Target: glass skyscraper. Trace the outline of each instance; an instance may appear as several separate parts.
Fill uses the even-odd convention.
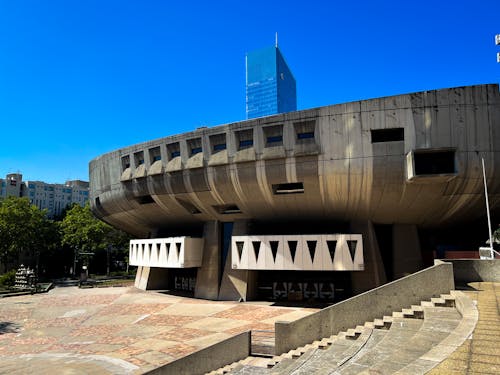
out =
[[[247,119],[271,115],[286,112],[295,111],[297,106],[296,97],[296,82],[277,45],[272,47],[254,51],[246,54],[246,109]]]

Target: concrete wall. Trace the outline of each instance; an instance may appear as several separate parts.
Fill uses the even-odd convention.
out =
[[[153,267],[143,266],[139,266],[136,273],[135,282],[134,286],[139,289],[144,290],[167,289],[168,285],[168,269],[164,268]]]
[[[202,266],[198,269],[195,290],[195,297],[198,298],[217,300],[219,292],[219,280],[221,251],[220,222],[214,221],[205,223],[203,234],[204,243],[203,248]]]
[[[153,370],[145,373],[149,375],[192,375],[203,374],[248,357],[250,355],[251,343],[251,332],[247,331],[184,357]]]
[[[451,259],[445,261],[453,264],[455,282],[458,284],[465,284],[469,282],[476,282],[480,281],[493,282],[500,282],[500,259],[489,260],[471,259]]]
[[[187,225],[199,226],[201,222],[247,220],[275,221],[280,220],[338,220],[342,221],[367,220],[381,224],[411,224],[421,226],[434,226],[475,219],[484,214],[481,157],[485,158],[488,187],[491,192],[500,191],[500,175],[494,171],[500,163],[500,103],[499,85],[480,85],[422,92],[353,102],[287,113],[187,132],[127,147],[98,157],[90,162],[90,200],[92,212],[111,224],[143,238],[153,237],[156,229],[177,227],[180,236]],[[443,175],[430,172],[417,175],[413,154],[438,150],[455,152],[454,170]],[[373,133],[397,128],[404,131],[404,136],[395,140],[374,141]],[[303,183],[303,193],[277,194],[275,188],[289,183]],[[253,144],[248,148],[241,149],[239,138],[241,132],[249,132]],[[500,198],[492,194],[490,203],[493,210],[498,210]],[[271,145],[266,140],[277,133],[283,140]],[[227,146],[222,152],[214,149],[214,139]],[[304,129],[314,136],[304,139],[298,137]],[[172,158],[172,143],[181,155]],[[192,155],[193,144],[202,152]],[[239,208],[225,212],[224,206]],[[162,156],[158,161],[153,155]]]
[[[293,322],[275,322],[275,338],[276,342],[275,353],[280,354],[314,341],[337,333],[375,319],[418,303],[423,300],[427,300],[454,289],[453,270],[452,264],[438,261],[436,265],[397,280],[324,309],[316,313]]]

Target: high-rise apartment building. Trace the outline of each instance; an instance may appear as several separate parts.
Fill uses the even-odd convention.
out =
[[[297,107],[296,92],[296,81],[283,56],[277,44],[272,47],[254,51],[247,53],[246,58],[246,111],[247,119],[271,115],[286,112],[295,111]]]
[[[22,174],[16,173],[6,175],[6,179],[0,179],[0,197],[16,196],[19,197],[27,197],[30,201],[30,203],[36,205],[38,208],[47,210],[47,215],[51,218],[60,215],[67,206],[71,204],[76,203],[83,206],[88,199],[89,182],[78,180],[66,181],[66,184],[50,184],[39,181],[22,181]]]

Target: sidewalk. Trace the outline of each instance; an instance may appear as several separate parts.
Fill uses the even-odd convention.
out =
[[[282,307],[273,307],[266,304],[244,303],[200,300],[151,292],[143,292],[133,288],[116,287],[110,288],[79,289],[75,287],[61,287],[50,291],[49,293],[0,299],[0,373],[17,374],[140,374],[238,333],[251,329],[274,329],[275,320],[293,320],[312,313],[317,309]]]
[[[467,340],[449,357],[428,374],[435,375],[492,374],[500,374],[500,283],[481,282],[468,284],[475,290],[468,291],[464,291],[470,298],[477,301],[477,305],[479,312],[479,319],[471,338]]]

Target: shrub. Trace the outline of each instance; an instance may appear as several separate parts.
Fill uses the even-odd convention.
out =
[[[12,270],[8,272],[7,272],[2,275],[0,275],[0,286],[5,287],[10,287],[14,286],[15,282],[15,278],[16,270]]]

